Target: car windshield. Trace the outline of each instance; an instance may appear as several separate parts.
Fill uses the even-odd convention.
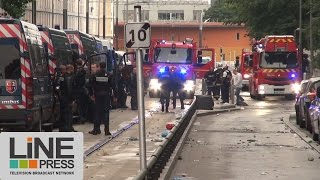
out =
[[[19,79],[21,75],[20,60],[20,51],[18,50],[19,46],[18,39],[16,38],[0,38],[0,52],[1,56],[0,65],[0,79]]]
[[[294,68],[298,67],[298,63],[296,53],[292,52],[266,52],[262,53],[260,57],[261,57],[260,66],[262,68],[268,68],[272,69],[285,68]]]
[[[155,56],[154,58],[155,62],[162,63],[173,63],[184,64],[188,64],[192,63],[192,49],[190,48],[156,48],[155,51]]]
[[[244,62],[244,67],[250,67],[250,61],[252,61],[253,57],[253,55],[245,55]]]

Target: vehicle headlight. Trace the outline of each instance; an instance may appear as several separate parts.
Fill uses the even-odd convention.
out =
[[[301,87],[300,84],[296,83],[294,84],[292,84],[292,89],[297,95],[299,92]]]
[[[150,83],[149,85],[150,89],[155,90],[160,90],[161,88],[161,82],[160,84],[158,79],[152,79],[151,78]]]
[[[264,90],[266,88],[262,85],[260,85],[259,88],[259,90]]]
[[[186,82],[184,84],[184,90],[189,91],[193,91],[195,86],[195,84],[193,80],[186,80]]]
[[[251,76],[248,74],[244,74],[244,78],[247,79]]]

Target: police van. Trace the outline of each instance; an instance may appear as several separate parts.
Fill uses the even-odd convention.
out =
[[[23,21],[12,19],[0,19],[0,52],[1,56],[0,65],[0,128],[6,130],[15,130],[19,129],[28,131],[41,128],[42,124],[51,121],[51,113],[53,104],[52,91],[50,84],[48,65],[45,55],[44,49],[40,33],[35,25]]]

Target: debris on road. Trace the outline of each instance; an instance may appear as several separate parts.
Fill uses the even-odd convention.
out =
[[[246,140],[250,143],[255,142],[257,141],[253,139],[251,139]]]
[[[128,140],[131,141],[138,141],[138,138],[136,137],[129,137]]]
[[[267,175],[269,173],[267,172],[262,172],[261,175]]]
[[[313,157],[309,157],[308,160],[309,161],[314,161],[314,158]]]

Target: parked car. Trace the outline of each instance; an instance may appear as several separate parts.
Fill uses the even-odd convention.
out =
[[[306,92],[307,88],[306,88],[309,81],[308,80],[305,80],[301,81],[300,85],[300,89],[296,96],[295,106],[296,116],[296,124],[299,125],[300,123],[300,119],[302,118],[301,115],[301,110],[300,112],[301,104],[302,104],[300,98],[306,94]]]
[[[311,127],[312,139],[319,142],[320,143],[320,123],[320,86],[318,86],[316,92],[316,96],[315,100],[311,102],[311,104],[309,108],[309,114],[311,125]]]
[[[307,130],[311,132],[312,128],[311,127],[311,123],[308,109],[309,109],[311,102],[315,99],[316,93],[316,89],[320,84],[320,77],[316,77],[314,78],[310,78],[307,83],[306,88],[301,94],[297,100],[296,104],[298,104],[296,110],[297,117],[297,122],[301,128],[307,127],[306,128]]]

